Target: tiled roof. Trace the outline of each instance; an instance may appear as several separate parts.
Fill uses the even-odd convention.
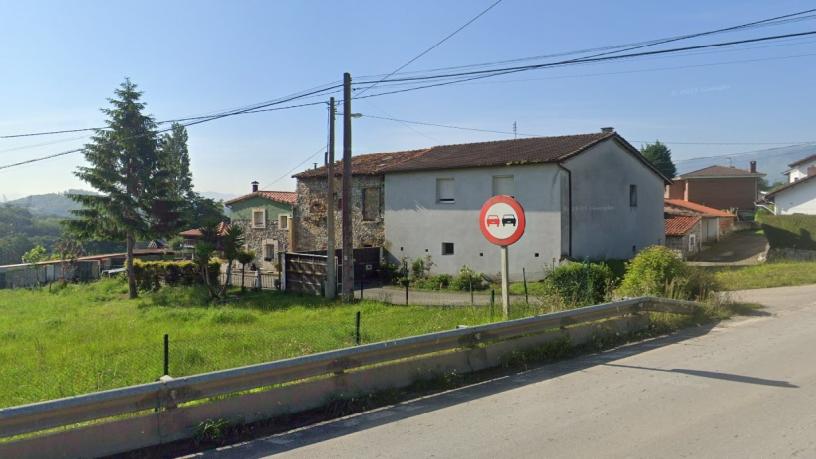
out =
[[[789,164],[788,166],[792,168],[801,164],[809,162],[816,160],[816,154],[813,154],[809,156]]]
[[[384,173],[386,169],[402,162],[407,161],[421,155],[429,149],[422,149],[402,152],[386,153],[375,153],[352,156],[352,175],[376,175]],[[297,178],[320,177],[325,176],[327,173],[325,165],[320,167],[307,170],[292,176]],[[343,160],[335,162],[334,169],[335,176],[342,176]]]
[[[734,217],[734,215],[728,212],[720,210],[689,201],[678,199],[665,199],[665,204],[670,207],[680,208],[685,210],[689,210],[706,216],[719,217]]]
[[[701,220],[701,216],[673,215],[664,215],[665,227],[665,235],[671,237],[681,237],[687,234]]]
[[[766,196],[768,199],[774,196],[778,193],[786,190],[803,183],[808,182],[815,178],[816,178],[816,175],[811,175],[780,187],[770,192]]]
[[[189,229],[179,233],[179,236],[187,238],[198,238],[202,236],[202,232],[201,229]],[[226,231],[229,226],[226,222],[220,222],[217,226],[217,231],[219,236],[224,235]]]
[[[354,156],[352,160],[352,171],[354,175],[376,175],[388,173],[427,170],[450,169],[547,163],[559,162],[570,158],[605,140],[615,139],[634,154],[643,164],[669,183],[669,179],[665,177],[632,146],[613,131],[563,136],[541,137],[463,144],[436,146],[425,149],[390,153],[377,153]],[[301,172],[292,177],[303,178],[325,176],[326,172],[325,166]],[[342,160],[335,165],[336,175],[342,175]]]
[[[280,203],[293,205],[296,201],[297,196],[295,192],[279,191],[258,191],[235,198],[225,202],[227,206],[252,198],[257,197],[265,198]]]
[[[729,177],[752,177],[766,175],[759,173],[753,173],[747,170],[724,166],[715,165],[681,175],[678,177],[682,179],[691,178]]]

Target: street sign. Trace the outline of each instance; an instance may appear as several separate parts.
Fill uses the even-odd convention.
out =
[[[511,196],[503,195],[498,195],[489,199],[483,204],[480,215],[480,229],[487,240],[496,245],[505,247],[511,245],[516,242],[521,238],[525,231],[526,221],[524,211],[520,203]]]

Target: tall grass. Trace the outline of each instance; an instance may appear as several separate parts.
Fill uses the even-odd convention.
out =
[[[170,335],[170,376],[181,376],[257,363],[355,345],[355,312],[362,312],[361,342],[366,343],[456,328],[460,325],[476,325],[500,319],[500,307],[491,315],[489,307],[454,307],[394,306],[368,301],[352,305],[334,304],[313,296],[296,296],[270,292],[248,292],[221,305],[208,304],[206,292],[197,287],[167,287],[134,301],[127,299],[125,284],[117,280],[103,280],[92,284],[70,285],[60,289],[0,290],[0,360],[3,364],[0,374],[0,407],[16,405],[153,381],[161,376],[163,363],[162,339],[165,332]],[[513,316],[530,315],[533,311],[516,306]]]

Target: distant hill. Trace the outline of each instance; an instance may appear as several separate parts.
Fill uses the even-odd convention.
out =
[[[33,215],[40,216],[50,216],[67,217],[71,216],[70,211],[81,207],[78,203],[69,198],[66,194],[94,194],[93,192],[84,190],[68,190],[67,192],[61,193],[52,193],[37,195],[33,195],[9,201],[5,203],[13,206],[28,209]]]
[[[788,164],[816,153],[816,145],[810,145],[799,145],[768,149],[733,155],[729,157],[707,158],[687,161],[677,160],[677,173],[681,174],[697,170],[716,164],[727,166],[732,165],[737,168],[749,169],[751,160],[757,161],[757,171],[767,174],[766,179],[769,183],[787,179],[783,174],[788,168]]]

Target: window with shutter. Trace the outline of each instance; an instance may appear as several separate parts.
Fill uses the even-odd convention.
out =
[[[492,186],[493,196],[502,195],[515,196],[515,190],[514,175],[506,175],[504,176],[493,176],[492,181]]]
[[[437,190],[437,202],[442,203],[455,203],[454,184],[454,178],[438,178],[436,182]]]

